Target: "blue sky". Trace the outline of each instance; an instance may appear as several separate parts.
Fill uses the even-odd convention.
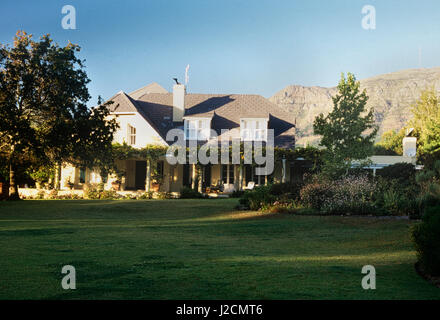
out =
[[[129,92],[154,81],[171,90],[173,76],[184,80],[185,65],[190,64],[189,92],[206,93],[255,93],[268,97],[290,84],[335,86],[342,72],[352,71],[359,79],[404,69],[419,67],[419,47],[422,53],[421,66],[426,68],[440,66],[440,1],[436,0],[332,0],[278,0],[196,0],[102,1],[48,0],[42,1],[2,0],[0,4],[0,43],[11,43],[16,30],[21,29],[38,36],[49,32],[55,41],[65,46],[68,40],[82,47],[81,57],[86,59],[87,73],[92,81],[89,88],[95,104],[98,93],[107,99],[120,90]],[[61,8],[68,3],[76,8],[77,30],[64,30],[61,26]],[[361,26],[363,5],[374,5],[376,9],[376,30],[364,30]]]

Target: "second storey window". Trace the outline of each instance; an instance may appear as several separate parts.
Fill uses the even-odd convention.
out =
[[[128,125],[128,144],[131,145],[135,145],[136,143],[136,128],[130,125]]]
[[[185,139],[190,140],[208,140],[210,136],[210,119],[186,119],[184,122]]]
[[[267,129],[268,119],[241,119],[240,126],[241,140],[246,141],[267,141]]]

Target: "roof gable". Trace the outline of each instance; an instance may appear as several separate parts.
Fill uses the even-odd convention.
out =
[[[108,100],[113,102],[109,107],[110,112],[124,112],[122,113],[129,112],[138,112],[137,108],[135,107],[133,102],[131,98],[128,96],[122,91],[118,92],[118,93]]]
[[[152,83],[139,89],[138,89],[130,93],[129,92],[129,96],[136,100],[140,98],[143,95],[153,93],[165,94],[169,92],[161,86],[155,82]]]

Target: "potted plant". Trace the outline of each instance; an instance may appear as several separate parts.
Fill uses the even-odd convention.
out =
[[[71,179],[69,179],[66,184],[66,186],[70,189],[68,190],[73,190],[74,186],[74,183],[69,180]]]
[[[112,189],[116,191],[120,191],[121,185],[121,180],[119,179],[117,179],[111,182]]]
[[[164,179],[163,176],[158,170],[157,166],[154,167],[151,177],[152,179],[152,191],[157,192],[159,191]]]
[[[125,175],[125,171],[121,170],[117,170],[116,167],[113,171],[113,176],[116,176],[116,180],[112,181],[111,184],[112,189],[116,191],[120,191],[122,186],[122,180]]]
[[[45,166],[42,166],[35,169],[30,173],[30,177],[35,181],[35,185],[37,189],[41,189],[43,185],[49,181],[49,180],[53,175],[52,169]]]

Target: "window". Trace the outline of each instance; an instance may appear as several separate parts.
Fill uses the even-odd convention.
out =
[[[260,185],[265,184],[266,178],[266,176],[262,175],[257,175],[256,173],[256,169],[260,166],[245,165],[245,179],[246,185],[251,181],[255,182],[256,185]]]
[[[79,183],[85,183],[86,177],[86,169],[84,168],[80,168],[79,175]]]
[[[164,162],[162,161],[158,161],[156,165],[156,172],[159,177],[163,177],[164,171]]]
[[[229,165],[229,164],[227,165],[222,165],[222,182],[225,184],[234,184],[234,165]]]
[[[128,144],[131,145],[135,145],[136,143],[136,128],[130,125],[128,125]]]
[[[229,182],[230,184],[234,184],[234,165],[228,165],[229,169]]]
[[[188,140],[208,140],[210,136],[210,119],[188,119],[184,121],[185,138]]]
[[[242,141],[267,141],[267,125],[268,119],[241,119],[240,125],[241,137]]]
[[[227,169],[228,165],[222,165],[222,182],[225,184],[229,183],[228,182],[228,176],[227,178],[228,173]]]

